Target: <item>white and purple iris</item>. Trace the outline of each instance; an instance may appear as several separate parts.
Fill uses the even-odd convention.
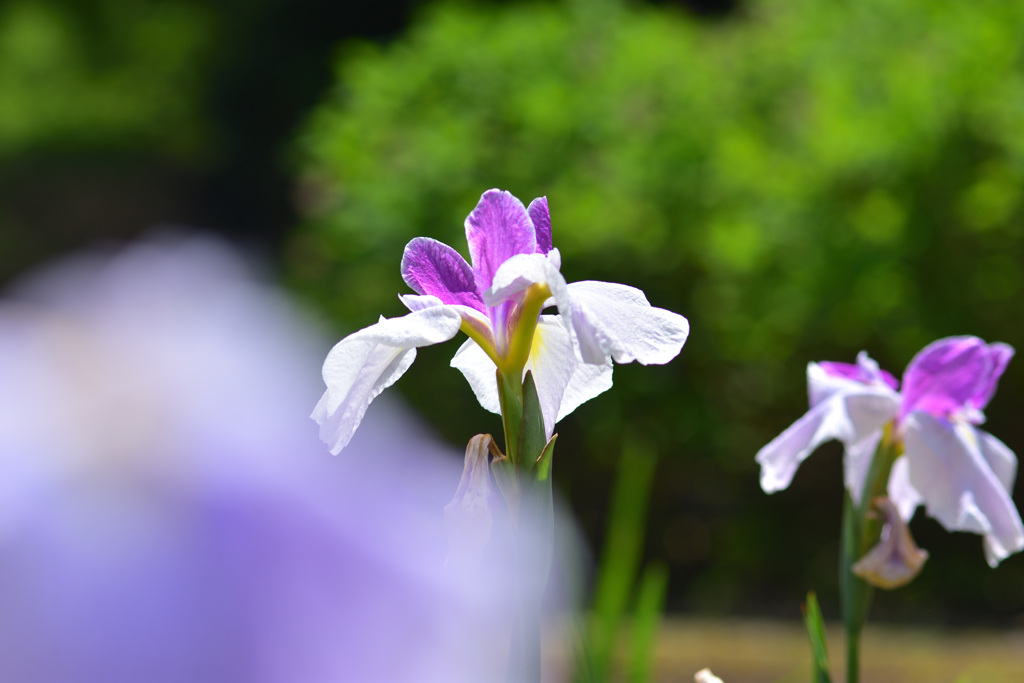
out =
[[[800,463],[821,443],[835,438],[845,445],[845,483],[855,503],[860,502],[871,461],[885,431],[902,446],[903,455],[895,460],[888,483],[888,495],[907,522],[920,504],[948,530],[973,532],[983,536],[986,560],[993,567],[1009,555],[1024,549],[1024,527],[1011,497],[1017,466],[1016,456],[1003,442],[975,427],[985,421],[983,412],[1015,350],[1003,343],[988,344],[973,336],[943,338],[927,346],[914,357],[904,373],[901,390],[897,380],[861,351],[855,364],[828,362],[808,364],[809,412],[758,452],[762,487],[768,494],[788,487]]]
[[[495,369],[507,377],[520,377],[532,370],[548,437],[556,422],[580,405],[612,386],[612,360],[620,363],[665,364],[679,353],[690,330],[685,317],[650,305],[642,291],[625,285],[593,281],[567,284],[560,273],[560,253],[552,246],[550,217],[546,198],[535,199],[528,208],[508,192],[493,189],[486,191],[465,222],[470,264],[454,248],[427,237],[414,238],[406,247],[401,266],[402,278],[417,294],[399,296],[410,312],[404,316],[380,321],[341,340],[328,354],[322,370],[327,389],[311,415],[320,425],[320,435],[335,455],[348,443],[371,401],[410,367],[418,347],[440,343],[452,338],[462,329],[469,337],[450,363],[464,374],[484,409],[501,413]],[[542,308],[556,305],[559,315],[541,315]]]

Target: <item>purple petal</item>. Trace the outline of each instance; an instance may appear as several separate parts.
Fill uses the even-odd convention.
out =
[[[880,380],[894,390],[898,390],[899,384],[892,374],[879,368],[876,362],[868,357],[864,351],[858,355],[858,364],[853,364],[838,362],[825,361],[818,363],[829,375],[859,382],[865,384],[872,384]]]
[[[1002,350],[991,354],[988,346],[980,338],[969,336],[943,338],[927,346],[912,359],[904,374],[903,387],[903,402],[900,413],[901,419],[913,411],[922,411],[940,418],[949,418],[966,407],[977,408],[975,402],[983,398],[985,403],[994,391],[998,374],[993,372],[995,361],[1001,361],[1004,368],[1008,358]]]
[[[991,365],[987,380],[982,388],[971,400],[972,406],[978,410],[984,409],[995,392],[999,380],[1009,362],[1015,354],[1013,347],[1003,343],[996,342],[988,346],[989,358]]]
[[[540,197],[533,200],[528,208],[528,213],[534,225],[535,229],[537,245],[537,252],[545,254],[553,248],[550,216],[548,204],[546,197]]]
[[[470,213],[465,222],[466,233],[478,291],[483,292],[490,288],[495,272],[508,259],[517,254],[532,254],[537,252],[537,236],[531,219],[522,203],[509,192],[492,189],[484,193],[475,209]]]
[[[409,242],[405,249],[401,265],[401,273],[406,283],[419,294],[436,296],[443,304],[468,306],[485,313],[485,308],[474,278],[473,271],[460,254],[451,247],[432,238],[418,237]]]

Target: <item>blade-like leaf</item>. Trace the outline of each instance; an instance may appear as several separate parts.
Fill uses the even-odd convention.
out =
[[[812,653],[812,682],[817,683],[831,683],[825,630],[823,618],[814,591],[808,593],[807,601],[803,608],[804,618],[810,641]]]
[[[662,614],[668,583],[668,571],[662,563],[655,563],[645,568],[640,584],[633,624],[630,660],[629,680],[633,683],[649,683],[652,679],[653,650]]]

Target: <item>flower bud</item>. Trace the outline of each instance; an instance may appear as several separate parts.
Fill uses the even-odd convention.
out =
[[[879,543],[852,566],[853,573],[874,586],[886,589],[893,589],[907,584],[919,574],[928,555],[927,551],[918,548],[913,539],[895,504],[888,497],[878,497],[873,502],[875,507],[882,515],[884,522]]]
[[[723,683],[723,681],[712,673],[708,667],[697,672],[694,677],[695,683]]]

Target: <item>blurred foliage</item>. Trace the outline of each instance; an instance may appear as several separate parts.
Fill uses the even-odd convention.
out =
[[[56,0],[7,0],[0,8],[0,161],[36,146],[68,147],[151,148],[174,156],[198,154],[204,137],[200,97],[204,85],[201,68],[210,50],[214,17],[206,5],[194,2],[150,2],[115,0],[71,2]]]
[[[402,248],[412,236],[431,235],[465,252],[462,222],[484,189],[501,186],[525,200],[547,194],[566,278],[620,281],[643,288],[652,303],[688,315],[693,333],[680,358],[665,368],[616,367],[616,388],[585,405],[560,425],[564,445],[554,473],[593,539],[601,525],[610,474],[626,428],[643,432],[663,453],[649,528],[648,555],[666,557],[674,572],[670,605],[719,611],[779,607],[794,614],[806,588],[819,588],[826,615],[834,614],[841,480],[838,448],[827,448],[806,462],[790,490],[768,499],[758,488],[754,452],[806,410],[804,369],[808,360],[851,360],[862,347],[897,375],[921,346],[942,335],[970,333],[1024,347],[1018,300],[1024,292],[1024,5],[996,0],[755,1],[726,19],[702,22],[670,8],[578,0],[562,3],[480,7],[441,3],[422,15],[405,37],[386,47],[349,43],[337,62],[337,89],[314,113],[299,145],[302,180],[297,194],[309,219],[292,241],[289,257],[293,282],[348,330],[404,312],[394,295],[406,289],[397,271]],[[1024,559],[1015,556],[994,573],[984,565],[978,537],[950,536],[920,513],[913,529],[933,558],[913,586],[876,600],[876,615],[953,614],[965,608],[1009,617],[1024,609]],[[399,386],[455,442],[499,423],[476,406],[460,375],[444,366],[455,348],[428,349]],[[989,428],[1012,447],[1024,451],[1024,424],[1013,419],[1024,396],[1024,371],[1013,363],[989,412]]]
[[[0,0],[0,283],[44,258],[104,239],[127,239],[159,224],[184,224],[215,229],[251,247],[275,250],[294,221],[289,168],[281,154],[297,124],[331,82],[330,57],[337,41],[346,37],[391,35],[400,29],[414,0],[381,0],[371,5],[321,0]]]
[[[203,106],[206,76],[218,19],[206,4],[190,0],[8,0],[0,4],[0,245],[0,281],[56,251],[86,243],[97,237],[130,237],[159,215],[166,221],[182,201],[181,172],[209,164],[214,134]]]

